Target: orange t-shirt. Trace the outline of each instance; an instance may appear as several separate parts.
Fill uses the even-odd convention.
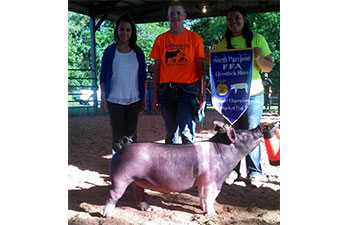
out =
[[[182,33],[177,35],[173,35],[170,31],[164,33],[158,36],[155,41],[151,52],[150,57],[161,62],[160,67],[160,83],[167,83],[171,82],[178,83],[186,83],[188,84],[196,82],[198,79],[196,68],[195,59],[204,58],[204,50],[203,41],[201,37],[196,33],[185,29]]]

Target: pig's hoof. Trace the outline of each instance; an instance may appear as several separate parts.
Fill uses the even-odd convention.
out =
[[[150,212],[151,210],[151,209],[148,204],[147,202],[140,202],[139,204],[139,208],[143,211]]]
[[[103,214],[104,217],[108,218],[113,216],[114,210],[115,207],[112,205],[107,205],[109,206],[105,206]]]
[[[207,214],[205,215],[212,216],[217,216],[217,213],[214,211],[209,211],[205,213]]]

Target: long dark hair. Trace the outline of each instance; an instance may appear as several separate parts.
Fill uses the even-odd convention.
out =
[[[114,31],[114,38],[117,43],[119,39],[118,36],[118,28],[120,23],[122,22],[126,22],[130,24],[132,29],[131,36],[129,40],[129,45],[131,49],[135,49],[136,47],[137,36],[136,32],[136,28],[135,24],[130,16],[126,15],[124,15],[118,18]]]
[[[246,41],[247,47],[248,48],[252,47],[251,46],[251,43],[253,38],[253,34],[251,30],[250,29],[250,24],[248,20],[244,23],[242,34]],[[239,6],[232,6],[232,7],[228,9],[228,10],[226,15],[227,17],[229,12],[238,11],[244,16],[242,17],[247,17],[247,11],[243,8]],[[229,49],[233,49],[233,47],[231,43],[232,32],[231,31],[229,28],[227,28],[225,33],[225,37],[227,44],[227,48]]]

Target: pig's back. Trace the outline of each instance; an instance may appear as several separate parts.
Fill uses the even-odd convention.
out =
[[[133,165],[138,165],[136,169],[135,182],[141,187],[167,193],[168,192],[180,192],[194,187],[202,169],[202,165],[200,163],[202,160],[202,150],[199,144],[177,145],[168,145],[152,143],[136,143],[128,146],[125,150],[124,160],[130,161],[131,158],[135,158],[137,162]]]

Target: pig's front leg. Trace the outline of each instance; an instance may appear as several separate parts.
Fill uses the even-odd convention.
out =
[[[216,183],[210,183],[212,184],[201,186],[199,186],[199,194],[201,205],[202,208],[205,213],[209,215],[217,215],[215,211],[214,206],[215,200],[218,195],[220,191],[220,190],[217,189],[217,187]]]
[[[114,209],[117,202],[117,201],[114,200],[108,197],[107,201],[104,208],[103,216],[106,217],[112,217],[113,215]]]
[[[152,210],[151,209],[148,204],[145,198],[144,193],[144,189],[139,186],[133,182],[131,185],[132,191],[135,198],[139,205],[138,205],[141,210],[144,211],[148,212]]]

